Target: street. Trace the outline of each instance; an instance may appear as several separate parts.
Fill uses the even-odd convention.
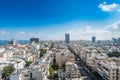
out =
[[[80,61],[76,61],[77,66],[78,65],[80,72],[81,73],[84,75],[85,79],[86,80],[96,80],[95,77],[91,77],[93,76],[91,72],[89,72],[85,69],[88,69],[84,66],[86,65],[83,65],[82,61],[78,60]]]
[[[83,61],[78,57],[69,45],[68,46],[69,50],[74,54],[76,61],[77,66],[78,65],[80,72],[81,73],[82,73],[85,78],[85,80],[97,80],[96,77],[95,77],[91,74],[93,73],[89,71],[86,67],[86,65],[84,65]],[[78,61],[78,59],[79,59],[79,60]]]

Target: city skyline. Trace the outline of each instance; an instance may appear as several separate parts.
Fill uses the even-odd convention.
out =
[[[69,32],[71,40],[91,40],[92,35],[93,36],[96,36],[97,40],[103,40],[110,39],[113,37],[119,37],[120,23],[120,15],[119,17],[120,9],[120,3],[118,0],[114,0],[108,1],[109,0],[93,1],[93,2],[90,0],[85,1],[83,0],[70,0],[72,1],[66,0],[67,1],[62,0],[58,1],[54,0],[49,1],[49,0],[42,1],[40,0],[34,0],[36,1],[31,0],[27,1],[28,0],[17,0],[19,1],[14,0],[8,1],[10,0],[1,0],[0,3],[0,12],[1,10],[0,17],[0,40],[9,40],[13,38],[13,39],[22,40],[29,40],[29,38],[34,37],[38,37],[43,40],[64,40],[64,35]]]

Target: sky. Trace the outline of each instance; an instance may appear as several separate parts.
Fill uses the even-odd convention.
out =
[[[97,40],[103,40],[110,39],[113,37],[118,38],[120,34],[119,32],[120,30],[120,0],[0,0],[0,40],[8,40],[12,39],[23,40],[29,40],[29,38],[34,37],[39,37],[41,41],[42,40],[64,40],[65,38],[65,33],[69,33],[70,35],[70,39],[73,40],[91,40],[91,36],[96,36]]]

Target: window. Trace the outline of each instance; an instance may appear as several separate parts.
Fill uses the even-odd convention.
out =
[[[114,76],[114,73],[113,74]]]
[[[23,76],[28,77],[30,75],[25,75]]]
[[[114,80],[114,77],[113,78]]]

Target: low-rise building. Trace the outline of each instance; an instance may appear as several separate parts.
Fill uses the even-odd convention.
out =
[[[13,58],[13,54],[14,52],[10,50],[7,50],[1,53],[0,54],[0,62],[4,62],[8,61],[12,56]]]
[[[65,70],[63,69],[59,69],[58,72],[58,76],[59,78],[69,80],[69,79],[74,80],[76,80],[81,79],[81,75],[78,67],[77,64],[70,62],[66,62],[65,66]]]
[[[76,78],[80,78],[81,75],[80,74],[79,69],[77,65],[77,64],[71,62],[67,62],[65,67],[66,75],[67,77]]]
[[[17,70],[13,73],[10,75],[10,80],[47,80],[48,71],[49,71],[47,66],[43,65],[45,66],[42,65],[40,66],[36,65],[38,66],[34,66],[31,68],[25,69]]]
[[[73,54],[67,49],[61,49],[59,53],[58,51],[55,56],[56,62],[59,66],[59,68],[61,68],[63,64],[64,64],[69,61],[69,62],[73,62],[74,63],[75,62],[75,58]]]

